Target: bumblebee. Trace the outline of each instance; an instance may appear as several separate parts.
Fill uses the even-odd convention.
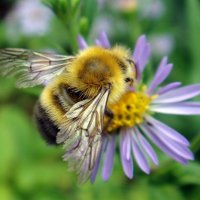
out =
[[[41,53],[23,49],[9,48],[0,50],[0,74],[4,76],[13,76],[17,77],[17,87],[30,87],[43,84],[44,88],[36,105],[34,114],[39,131],[47,143],[54,145],[63,144],[65,153],[63,157],[71,169],[75,170],[79,178],[79,182],[85,182],[91,174],[101,148],[103,130],[108,124],[104,124],[104,115],[107,115],[112,121],[112,114],[109,110],[109,106],[116,102],[128,89],[133,84],[136,74],[135,65],[128,50],[120,46],[117,46],[110,49],[106,49],[101,47],[93,46],[79,52],[76,56],[53,55],[45,53]]]

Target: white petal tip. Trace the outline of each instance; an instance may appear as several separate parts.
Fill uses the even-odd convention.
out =
[[[133,173],[129,174],[126,173],[125,175],[130,179],[133,179]]]
[[[143,169],[143,172],[147,174],[150,174],[151,172],[150,168],[146,168],[148,169]]]
[[[159,165],[159,161],[158,160],[154,160],[153,162],[157,167]]]

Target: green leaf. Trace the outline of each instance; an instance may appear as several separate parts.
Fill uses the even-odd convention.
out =
[[[82,9],[81,16],[85,16],[88,19],[89,27],[91,27],[94,20],[97,14],[97,0],[89,0],[85,1],[82,5]]]
[[[150,200],[150,188],[147,181],[145,180],[140,179],[139,181],[136,180],[132,188],[131,187],[131,191],[130,188],[128,192],[128,197],[129,197],[128,199],[146,200]]]
[[[7,110],[5,109],[1,109],[0,114],[0,128],[1,132],[0,137],[1,156],[0,157],[0,181],[2,181],[8,177],[9,177],[10,171],[12,171],[12,170],[14,163],[15,158],[17,157],[16,152],[16,144],[13,138],[13,128],[12,120],[8,119]],[[12,119],[12,115],[8,115],[11,117]]]
[[[167,184],[159,185],[161,184],[155,185],[148,181],[148,177],[142,179],[140,178],[133,182],[132,187],[129,188],[128,193],[128,199],[147,200],[166,200],[173,199],[180,200],[184,200],[183,196],[178,188],[174,185],[170,184],[171,185]]]
[[[66,189],[71,186],[72,183],[75,184],[75,173],[69,172],[67,172],[67,164],[62,161],[58,162],[60,161],[55,160],[54,162],[45,162],[46,158],[44,156],[43,161],[28,163],[25,163],[20,167],[16,173],[16,183],[18,188],[22,191],[27,192],[27,193],[33,191],[31,190],[36,190],[40,188],[53,188],[57,187]]]
[[[167,185],[157,186],[151,186],[150,189],[150,194],[151,192],[150,196],[151,196],[150,200],[156,200],[154,199],[163,200],[167,200],[171,199],[180,200],[184,200],[184,197],[180,191],[176,186],[171,184],[169,185],[165,184]]]
[[[178,182],[181,184],[186,185],[184,184],[189,184],[200,185],[200,164],[196,162],[193,162],[186,166],[176,165],[178,166],[174,168],[174,174],[176,177]]]
[[[15,90],[14,85],[14,79],[8,79],[0,77],[1,92],[0,93],[0,100],[4,100],[10,97],[14,91]]]
[[[200,198],[200,187],[199,186],[197,187],[193,187],[193,188],[192,192],[191,189],[188,189],[187,199],[192,200],[199,200]]]
[[[10,186],[5,184],[1,185],[0,183],[0,196],[2,200],[15,200],[16,198],[14,196],[13,192],[10,187]]]

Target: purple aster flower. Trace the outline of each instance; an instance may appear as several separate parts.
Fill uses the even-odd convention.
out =
[[[19,2],[18,0],[13,10],[8,15],[6,19],[7,28],[10,35],[11,33],[11,38],[14,37],[15,39],[16,35],[16,30],[28,36],[31,36],[37,34],[37,35],[41,35],[48,31],[49,27],[49,23],[51,20],[53,16],[53,14],[50,9],[49,9],[42,4],[39,0],[20,0]]]
[[[152,146],[152,142],[154,144],[162,151],[173,159],[182,164],[187,164],[189,160],[193,160],[195,158],[189,148],[189,143],[187,139],[175,130],[158,120],[151,115],[154,113],[159,113],[181,115],[196,115],[200,114],[200,103],[187,101],[200,94],[200,84],[195,84],[187,86],[181,86],[181,82],[173,82],[164,86],[160,86],[163,81],[167,78],[173,68],[172,64],[168,63],[168,58],[164,57],[161,61],[155,74],[152,80],[148,86],[144,85],[142,78],[142,74],[149,59],[151,51],[150,46],[145,36],[143,35],[137,40],[135,49],[133,53],[133,60],[135,61],[137,72],[137,78],[134,89],[129,91],[114,105],[109,108],[116,117],[113,120],[104,134],[103,143],[102,147],[91,177],[91,182],[94,182],[98,171],[100,161],[102,160],[102,177],[105,181],[109,179],[113,169],[114,158],[118,135],[120,142],[119,142],[121,162],[124,172],[129,179],[133,178],[133,158],[141,170],[148,174],[149,174],[151,169],[148,160],[150,160],[156,165],[158,165],[158,158]],[[106,35],[103,31],[96,40],[95,44],[106,48],[110,48],[110,44]],[[85,40],[79,35],[79,42],[81,50],[87,46]]]
[[[138,3],[139,13],[142,18],[155,19],[159,19],[165,12],[165,6],[164,1],[160,0],[142,0],[138,1]]]
[[[174,44],[175,44],[174,38],[171,34],[167,33],[163,33],[165,34],[156,34],[152,35],[149,39],[152,47],[152,54],[158,57],[161,57],[167,54],[167,55],[171,53],[174,48]]]

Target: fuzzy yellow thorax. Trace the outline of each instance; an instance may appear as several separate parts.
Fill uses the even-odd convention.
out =
[[[84,50],[79,52],[75,58],[70,64],[67,68],[66,73],[63,73],[63,78],[66,83],[72,87],[84,92],[87,96],[91,98],[97,95],[99,91],[99,89],[110,83],[112,84],[112,89],[109,96],[109,103],[113,103],[118,100],[127,88],[127,85],[125,81],[126,77],[135,77],[134,71],[131,66],[127,63],[126,58],[130,57],[128,50],[120,46],[109,49],[104,48],[100,47],[94,46],[93,47],[89,47]],[[127,68],[125,74],[121,68],[120,63],[124,63],[125,67]]]
[[[143,118],[146,112],[148,111],[149,105],[153,98],[156,98],[153,96],[149,96],[146,92],[145,94],[144,89],[138,92],[133,92],[131,91],[127,92],[121,97],[119,101],[114,104],[108,106],[109,110],[113,113],[113,118],[109,125],[107,127],[105,131],[109,132],[110,133],[120,128],[125,127],[133,127],[137,124],[139,124],[143,122]],[[109,117],[105,116],[104,120],[104,124],[107,124],[109,120]]]

